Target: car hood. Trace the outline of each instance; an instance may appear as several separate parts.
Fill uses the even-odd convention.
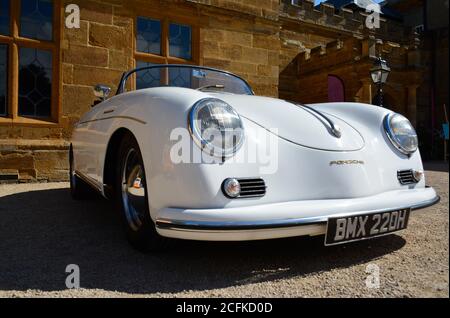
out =
[[[326,116],[334,122],[340,129],[342,137],[338,138],[331,133],[330,127],[326,120],[319,115],[298,105],[285,101],[273,98],[254,96],[226,94],[227,93],[212,93],[211,96],[222,100],[228,103],[243,117],[267,129],[276,129],[275,133],[280,137],[288,141],[302,146],[321,150],[336,151],[355,151],[364,147],[364,140],[360,133],[349,124],[342,119],[322,111],[320,112]]]

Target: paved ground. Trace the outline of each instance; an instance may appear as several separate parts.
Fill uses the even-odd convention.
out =
[[[101,201],[74,202],[70,199],[66,184],[0,185],[0,297],[143,297],[171,297],[175,296],[200,297],[222,296],[227,297],[325,297],[329,296],[342,297],[368,296],[375,297],[449,297],[449,240],[448,165],[429,164],[427,173],[428,183],[436,188],[442,198],[441,204],[415,213],[408,229],[400,234],[344,246],[326,248],[322,246],[323,238],[300,238],[240,243],[179,242],[171,251],[152,255],[143,255],[128,246],[122,234],[118,219],[112,212],[109,202]],[[81,290],[67,290],[65,286],[67,264],[78,264],[81,271]],[[380,270],[380,288],[370,289],[365,285],[367,265],[377,265]]]

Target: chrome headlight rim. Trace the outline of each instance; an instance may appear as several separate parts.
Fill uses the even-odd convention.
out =
[[[228,158],[234,156],[237,151],[243,146],[245,140],[244,127],[242,120],[240,116],[233,107],[221,99],[210,97],[199,99],[192,107],[189,112],[188,119],[188,125],[189,131],[193,140],[198,147],[203,151],[205,150],[213,156],[216,155],[216,157],[224,158]],[[238,118],[242,128],[242,135],[239,142],[232,147],[227,149],[221,148],[220,156],[217,156],[217,147],[211,144],[207,141],[203,139],[201,133],[197,128],[194,122],[199,111],[204,104],[209,102],[217,102],[222,103],[226,105],[231,109],[233,114]]]
[[[404,147],[401,143],[397,138],[396,134],[393,131],[391,125],[391,121],[394,116],[399,116],[403,117],[407,119],[407,118],[400,114],[394,112],[387,114],[384,119],[384,129],[388,138],[393,146],[400,152],[405,155],[410,156],[415,153],[418,149],[417,145],[414,150],[409,150],[404,148]],[[408,119],[409,124],[414,132],[415,132],[415,130],[411,123],[410,123]],[[416,137],[417,139],[417,135],[416,133]]]

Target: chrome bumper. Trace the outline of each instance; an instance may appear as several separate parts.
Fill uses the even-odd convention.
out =
[[[256,220],[181,220],[173,218],[157,218],[155,222],[158,233],[163,236],[182,239],[216,241],[230,241],[255,240],[299,236],[307,235],[312,236],[325,234],[327,221],[331,217],[350,216],[383,212],[404,209],[419,210],[433,205],[439,202],[440,198],[433,190],[434,198],[424,200],[410,204],[389,205],[380,209],[356,209],[346,211],[341,208],[339,213],[336,212],[336,207],[332,205],[328,206],[328,210],[333,209],[335,213],[321,213],[317,215],[298,218],[282,218],[274,220],[266,220],[262,219]],[[255,207],[248,207],[249,210]]]

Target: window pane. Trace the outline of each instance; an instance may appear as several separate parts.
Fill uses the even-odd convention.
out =
[[[22,0],[21,3],[20,30],[20,35],[23,37],[35,39],[51,41],[52,39],[53,2],[52,0]]]
[[[161,73],[165,73],[168,69],[169,81],[168,85],[171,86],[191,88],[191,69],[187,68],[163,68],[145,70],[136,72],[136,90],[154,87],[160,87],[166,85],[161,80]],[[158,65],[158,64],[137,61],[136,68]]]
[[[161,22],[157,20],[150,19],[148,18],[138,17],[137,22],[137,51],[141,52],[154,54],[161,55]]]
[[[9,3],[10,0],[0,0],[0,34],[7,35],[9,35],[10,17],[9,19],[10,14]]]
[[[19,55],[19,115],[23,116],[42,117],[50,117],[51,113],[52,70],[52,52],[29,48],[20,48]]]
[[[0,45],[0,116],[4,116],[7,115],[7,51],[8,47],[5,45]]]
[[[191,60],[192,56],[191,51],[191,42],[192,34],[191,27],[183,25],[175,24],[170,24],[169,39],[169,46],[170,56],[177,57],[189,60]]]
[[[161,70],[159,69],[149,69],[151,70],[146,70],[137,72],[136,75],[136,88],[137,90],[142,89],[153,87],[157,87],[161,86],[160,81],[161,79],[160,74]],[[156,64],[138,61],[137,62],[137,68],[145,67],[150,66],[156,65]]]
[[[169,68],[169,84],[170,86],[181,87],[191,88],[191,75],[192,69],[188,68],[184,68],[172,67],[174,68]]]

